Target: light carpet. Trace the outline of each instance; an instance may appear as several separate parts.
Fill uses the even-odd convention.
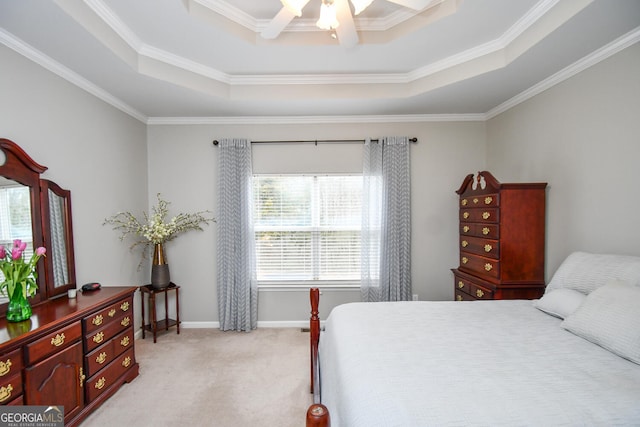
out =
[[[222,332],[216,329],[181,329],[179,336],[173,328],[159,336],[156,345],[151,337],[136,340],[136,358],[140,366],[140,374],[134,381],[125,385],[82,423],[82,427],[142,426],[204,426],[227,427],[263,426],[276,427],[304,427],[307,407],[312,403],[312,396],[309,392],[309,334],[293,328],[260,328],[249,333],[239,332]]]

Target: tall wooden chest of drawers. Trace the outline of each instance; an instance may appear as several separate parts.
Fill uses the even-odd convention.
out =
[[[538,298],[544,293],[545,218],[546,183],[501,183],[487,171],[466,176],[461,186],[456,192],[459,196],[459,267],[453,270],[455,281],[455,300],[466,300],[491,299],[531,299]]]

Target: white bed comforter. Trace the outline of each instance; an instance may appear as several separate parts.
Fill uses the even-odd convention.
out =
[[[484,301],[470,302],[353,303],[336,307],[327,319],[320,343],[321,389],[322,401],[330,410],[332,427],[503,426],[595,426],[640,425],[640,366],[622,358],[561,328],[561,321],[534,308],[530,301]]]

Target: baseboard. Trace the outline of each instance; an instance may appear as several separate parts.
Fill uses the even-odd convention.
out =
[[[301,320],[299,321],[258,321],[258,328],[309,328],[309,320]],[[181,322],[179,327],[186,329],[219,329],[221,324],[217,321],[194,322],[191,321],[187,322]],[[135,334],[135,339],[140,339],[142,336],[142,332],[140,328]]]

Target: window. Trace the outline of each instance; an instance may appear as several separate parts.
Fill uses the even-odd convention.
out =
[[[254,221],[257,261],[257,277],[259,281],[284,282],[317,281],[360,281],[360,234],[362,191],[362,176],[303,176],[297,175],[283,176],[255,175],[254,180]]]
[[[31,211],[30,190],[28,186],[14,186],[0,187],[0,244],[10,251],[13,246],[13,240],[19,239],[28,244],[23,256],[28,262],[33,252]],[[4,281],[4,275],[0,271],[0,281]]]

